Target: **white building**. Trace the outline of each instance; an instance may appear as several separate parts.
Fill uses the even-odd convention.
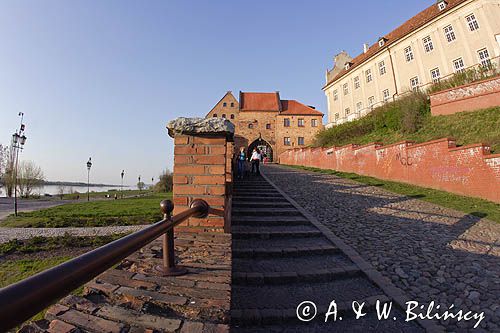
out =
[[[488,65],[493,62],[497,66],[500,55],[500,0],[440,0],[383,37],[371,46],[364,44],[363,53],[353,58],[343,51],[335,57],[333,69],[326,71],[326,84],[323,88],[327,98],[328,108],[328,127],[356,119],[367,114],[375,107],[398,96],[411,89],[418,89],[454,73],[479,64]]]

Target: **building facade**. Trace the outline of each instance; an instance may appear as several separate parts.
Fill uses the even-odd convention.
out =
[[[363,45],[363,53],[352,59],[344,50],[334,58],[334,67],[326,72],[326,85],[322,88],[327,98],[328,110],[328,127],[356,119],[369,113],[372,109],[409,91],[424,88],[432,83],[473,66],[498,66],[500,54],[500,0],[440,0],[383,37],[371,46]]]
[[[279,92],[267,93],[239,92],[239,102],[229,90],[205,117],[221,117],[230,120],[235,126],[235,146],[238,151],[240,147],[245,147],[249,154],[255,146],[263,151],[270,160],[277,158],[281,152],[293,148],[310,145],[318,132],[323,129],[322,118],[324,114],[311,107],[294,100],[281,100]]]

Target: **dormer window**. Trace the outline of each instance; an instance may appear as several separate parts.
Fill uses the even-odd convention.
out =
[[[347,62],[345,65],[345,70],[347,70],[351,67],[352,63],[351,62]]]
[[[439,1],[438,4],[438,9],[441,11],[445,9],[447,5],[447,2],[445,1]]]
[[[386,44],[384,43],[388,40],[384,37],[380,37],[382,38],[379,38],[378,45],[379,43],[379,47],[382,47]]]

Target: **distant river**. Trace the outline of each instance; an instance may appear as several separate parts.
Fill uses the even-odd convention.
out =
[[[59,191],[60,185],[46,185],[42,187],[35,190],[35,193],[38,193],[42,195],[47,194],[53,195],[57,195]],[[64,193],[76,192],[83,193],[87,193],[87,186],[65,186]],[[96,187],[90,187],[90,192],[104,192],[110,190],[115,190],[120,191],[120,187],[94,186]],[[5,197],[6,195],[4,188],[0,188],[0,197]],[[126,190],[130,189],[130,187],[124,186],[123,189]]]

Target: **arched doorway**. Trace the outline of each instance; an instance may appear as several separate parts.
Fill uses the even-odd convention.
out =
[[[271,145],[265,140],[261,138],[254,140],[250,145],[249,145],[247,153],[250,158],[254,148],[256,148],[260,150],[263,155],[263,156],[267,157],[269,161],[273,161],[273,149]]]

